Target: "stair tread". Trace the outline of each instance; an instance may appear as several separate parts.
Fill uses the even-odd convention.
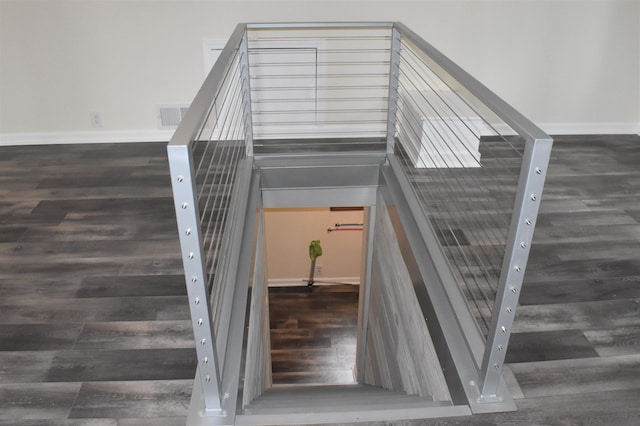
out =
[[[432,398],[406,394],[401,392],[395,392],[376,387],[363,385],[325,385],[323,386],[286,387],[276,387],[268,390],[246,407],[245,412],[249,414],[265,414],[315,412],[350,411],[383,407],[403,408],[422,407],[433,405],[444,405],[440,403],[434,403]]]

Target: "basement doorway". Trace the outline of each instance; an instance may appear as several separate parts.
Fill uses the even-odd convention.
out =
[[[269,307],[272,372],[272,384],[279,385],[356,384],[355,365],[356,361],[359,289],[361,280],[363,241],[363,207],[326,207],[321,208],[269,208],[264,210],[265,226],[265,248],[269,289]],[[309,253],[309,246],[313,240],[319,240],[323,252],[316,260],[314,270]]]

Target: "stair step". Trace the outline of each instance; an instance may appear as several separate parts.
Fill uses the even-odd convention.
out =
[[[356,407],[360,409],[371,409],[381,404],[399,406],[422,406],[433,403],[432,398],[390,391],[372,386],[360,385],[331,385],[327,386],[298,386],[276,387],[268,390],[246,407],[247,411],[253,413],[257,411],[266,412],[300,412],[311,411],[316,412],[327,411],[345,411],[352,410]]]
[[[451,402],[436,402],[429,398],[390,391],[377,387],[362,385],[320,385],[316,386],[277,386],[267,390],[238,414],[237,424],[259,424],[263,425],[274,424],[311,424],[321,422],[349,422],[373,420],[387,420],[468,414],[468,406],[453,406]]]

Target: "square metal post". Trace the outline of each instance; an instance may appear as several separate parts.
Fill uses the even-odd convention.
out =
[[[499,398],[497,391],[522,285],[540,204],[552,146],[552,139],[527,140],[521,170],[505,253],[500,276],[498,289],[492,312],[492,321],[487,340],[481,367],[479,385],[481,394],[480,402],[493,402]]]
[[[199,369],[206,411],[221,412],[220,385],[220,375],[215,340],[212,330],[212,317],[208,302],[207,277],[202,256],[202,242],[200,228],[200,218],[195,190],[192,153],[188,144],[169,144],[168,149],[168,156],[175,208],[187,291]]]
[[[387,131],[387,153],[394,153],[397,115],[397,110],[399,83],[399,74],[401,38],[402,37],[395,25],[392,29],[390,59],[389,83],[388,104]]]
[[[246,157],[253,157],[253,121],[251,101],[250,66],[248,46],[248,32],[245,30],[239,49],[239,57],[241,73],[242,96],[243,106],[243,114],[245,134],[246,150]]]

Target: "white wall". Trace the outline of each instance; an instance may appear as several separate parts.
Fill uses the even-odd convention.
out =
[[[362,243],[363,236],[362,231],[344,231],[327,233],[327,229],[332,227],[337,223],[362,223],[363,211],[350,211],[332,212],[327,208],[306,208],[304,209],[265,209],[265,232],[267,267],[268,276],[271,282],[295,283],[302,285],[301,279],[308,279],[311,265],[308,249],[312,240],[320,240],[323,254],[317,258],[316,265],[322,265],[323,273],[314,277],[318,280],[353,278],[360,279]]]
[[[141,134],[157,128],[156,104],[189,103],[203,80],[203,39],[225,39],[237,22],[269,21],[378,20],[404,22],[531,119],[552,132],[601,131],[636,132],[640,115],[640,2],[630,0],[572,1],[515,0],[381,1],[331,1],[309,0],[285,1],[135,1],[96,0],[92,1],[62,1],[0,0],[0,134],[4,143],[12,141],[7,133],[64,132],[135,131]],[[90,126],[90,111],[101,112],[103,126],[100,130]]]

